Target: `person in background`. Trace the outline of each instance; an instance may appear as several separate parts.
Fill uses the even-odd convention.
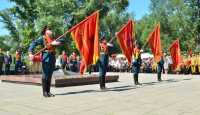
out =
[[[198,74],[199,71],[198,66],[198,54],[196,54],[194,58],[195,60],[195,67],[196,69],[195,74]]]
[[[198,74],[200,74],[200,51],[198,55],[198,61],[197,59],[198,63],[197,61],[198,65]]]
[[[82,59],[80,63],[79,72],[82,76],[84,74],[86,70],[86,66],[84,61],[82,57]]]
[[[3,69],[2,71],[3,67],[4,59],[4,55],[1,48],[0,49],[0,75],[4,74],[3,73]]]
[[[5,73],[6,75],[10,74],[10,66],[12,62],[12,57],[9,52],[10,51],[7,51],[5,56],[4,57],[5,69]]]
[[[61,60],[61,65],[62,69],[66,69],[65,68],[68,63],[68,57],[65,51],[62,51]]]
[[[21,51],[17,50],[16,49],[15,60],[15,73],[19,73],[17,72],[22,69],[22,55]]]
[[[196,67],[195,66],[196,62],[194,56],[195,58],[195,54],[192,54],[191,61],[191,68],[192,74],[196,73]]]
[[[77,72],[78,70],[77,66],[78,64],[77,55],[74,51],[70,57],[70,70],[73,72]]]
[[[168,73],[169,63],[167,59],[167,56],[165,54],[164,62],[164,66],[165,74],[167,74]]]

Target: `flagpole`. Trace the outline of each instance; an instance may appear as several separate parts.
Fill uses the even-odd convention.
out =
[[[115,41],[116,37],[112,37],[109,41],[108,43],[112,43],[113,41],[114,39]]]
[[[83,20],[76,25],[71,28],[62,35],[57,38],[56,38],[55,42],[56,41],[58,40],[71,31],[79,25],[85,22],[88,18],[92,16],[96,13],[101,11],[103,9],[99,9],[101,10],[98,10],[91,14],[90,16],[86,17],[87,18]],[[40,50],[36,53],[35,52],[34,56],[37,55],[46,49],[46,47],[44,47],[44,48]]]

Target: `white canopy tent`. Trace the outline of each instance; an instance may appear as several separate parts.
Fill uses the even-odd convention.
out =
[[[147,53],[142,53],[141,56],[142,59],[149,58],[153,58],[153,54]]]
[[[153,58],[153,54],[149,53],[141,53],[141,58],[144,59],[149,58]],[[124,54],[118,54],[117,53],[116,58],[126,58]]]

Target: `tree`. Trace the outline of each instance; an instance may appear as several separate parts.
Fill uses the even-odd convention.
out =
[[[37,13],[36,9],[35,0],[28,0],[24,1],[18,0],[10,0],[10,1],[15,3],[16,5],[13,7],[0,12],[0,16],[2,19],[1,21],[6,25],[5,28],[7,28],[9,30],[11,37],[10,37],[16,45],[17,46],[11,46],[16,48],[17,49],[20,48],[25,51],[26,50],[28,46],[27,46],[37,35],[36,33],[34,24],[36,19],[37,19]]]
[[[15,3],[15,7],[4,10],[6,11],[1,11],[0,17],[2,18],[2,22],[6,24],[6,27],[9,31],[12,38],[19,44],[16,46],[21,46],[25,52],[27,50],[28,46],[32,40],[36,39],[39,35],[41,29],[44,25],[48,25],[52,28],[55,33],[54,36],[56,37],[62,34],[74,25],[82,20],[96,10],[100,10],[100,26],[101,36],[105,36],[109,39],[115,37],[115,33],[124,22],[125,24],[129,17],[128,13],[125,12],[125,10],[128,5],[128,0],[108,0],[104,1],[100,0],[50,0],[23,0],[25,1],[19,0],[9,0]],[[71,42],[71,37],[69,34],[64,37],[66,41],[65,42],[66,46],[58,48],[61,50],[67,49],[67,51],[71,51],[75,50],[69,46],[73,46],[73,42]],[[3,18],[7,16],[9,18]]]
[[[144,43],[146,40],[149,34],[157,23],[160,23],[161,27],[161,39],[163,48],[167,51],[169,46],[172,42],[174,40],[178,38],[180,39],[181,48],[182,50],[186,50],[189,48],[185,47],[189,44],[194,50],[199,43],[198,40],[199,40],[198,36],[197,36],[199,32],[198,31],[199,19],[196,15],[197,11],[197,1],[195,0],[151,0],[150,11],[150,13],[137,22],[137,35],[141,37],[141,41]]]
[[[11,42],[7,40],[7,43],[5,39],[6,39],[10,36],[0,36],[0,45],[2,50],[3,48],[3,51],[9,50],[9,45]]]

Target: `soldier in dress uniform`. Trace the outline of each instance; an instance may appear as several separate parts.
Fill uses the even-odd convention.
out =
[[[138,80],[138,75],[140,71],[140,67],[142,62],[141,57],[141,50],[140,52],[141,48],[139,44],[139,43],[136,42],[135,45],[136,43],[136,47],[134,49],[134,55],[133,53],[134,57],[134,61],[132,63],[132,68],[134,81],[135,85],[141,85]]]
[[[157,79],[158,81],[162,81],[161,76],[161,74],[164,69],[163,70],[164,66],[164,59],[162,54],[160,61],[157,63]]]
[[[36,46],[40,45],[47,48],[42,52],[42,58],[41,56],[42,64],[42,82],[43,96],[46,97],[50,97],[55,96],[51,93],[50,92],[51,80],[53,72],[55,68],[55,64],[56,60],[55,55],[55,46],[59,45],[60,43],[60,41],[55,41],[52,37],[52,32],[49,28],[48,26],[45,26],[42,31],[41,34],[41,36],[36,40],[31,43],[29,49],[29,56],[30,60],[34,60],[34,56],[33,53]]]
[[[101,40],[100,47],[100,58],[98,62],[99,70],[99,75],[100,89],[104,90],[106,88],[105,85],[106,80],[105,79],[108,66],[109,58],[109,47],[113,47],[113,45],[109,43],[107,43],[107,41],[105,37],[104,36]]]

